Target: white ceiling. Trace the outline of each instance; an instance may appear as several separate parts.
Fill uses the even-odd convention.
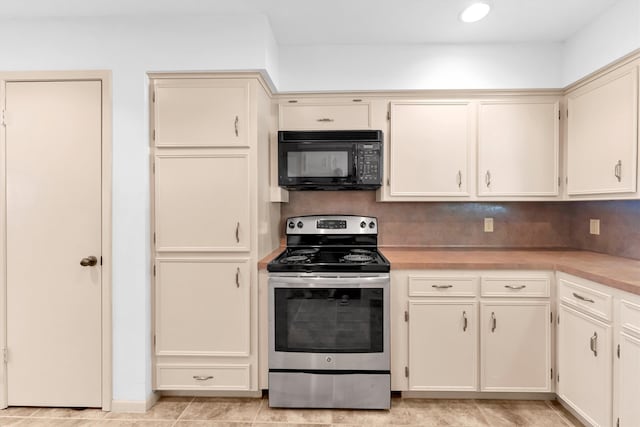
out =
[[[474,24],[463,24],[458,19],[459,13],[471,0],[165,0],[0,0],[0,17],[101,16],[137,16],[160,15],[164,16],[234,14],[262,14],[268,17],[276,39],[280,45],[303,44],[475,43],[534,42],[562,42],[601,14],[618,0],[489,0],[494,8],[486,19]]]

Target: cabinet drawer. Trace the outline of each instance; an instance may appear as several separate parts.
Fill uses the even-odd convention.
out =
[[[172,364],[170,365],[158,364],[156,368],[157,386],[157,390],[250,390],[250,365],[180,365]]]
[[[358,103],[356,104],[345,104],[341,105],[331,104],[310,104],[280,105],[279,130],[311,130],[334,129],[368,129],[371,127],[370,116],[370,105],[367,103]]]
[[[620,318],[622,327],[640,336],[640,305],[633,303],[623,299],[620,303]]]
[[[559,297],[561,302],[568,304],[585,312],[601,318],[611,322],[612,314],[612,299],[611,295],[599,291],[587,286],[578,284],[563,278],[559,282]]]
[[[519,277],[482,277],[481,282],[481,296],[486,297],[548,297],[550,294],[550,279],[547,277],[531,277],[527,278]]]
[[[423,296],[427,297],[440,296],[448,296],[446,297],[459,296],[472,297],[477,295],[477,291],[478,277],[431,277],[409,276],[409,296],[414,297],[418,297]]]

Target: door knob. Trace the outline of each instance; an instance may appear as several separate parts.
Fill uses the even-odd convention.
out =
[[[80,265],[83,266],[95,266],[97,263],[97,258],[94,256],[90,256],[85,258],[84,258],[80,261]]]

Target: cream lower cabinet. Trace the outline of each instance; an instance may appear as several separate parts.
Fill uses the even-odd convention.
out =
[[[552,390],[551,341],[550,301],[526,301],[519,300],[515,301],[481,301],[480,341],[481,345],[481,391],[536,392],[548,392]]]
[[[614,359],[616,370],[614,393],[616,425],[622,427],[640,426],[640,406],[637,401],[640,394],[640,297],[636,296],[624,295],[618,304],[619,322],[617,336],[617,344]]]
[[[552,331],[550,304],[551,273],[527,271],[415,271],[396,271],[392,276],[392,289],[404,293],[407,310],[404,323],[392,322],[393,333],[406,333],[408,337],[406,357],[406,389],[412,391],[481,391],[504,392],[549,392],[553,390],[551,353]],[[396,360],[393,364],[396,375],[401,373]],[[392,306],[401,307],[397,297]],[[396,357],[404,356],[400,349]]]
[[[562,274],[559,279],[559,309],[558,330],[558,395],[588,422],[595,426],[608,427],[612,425],[612,342],[613,334],[611,322],[612,312],[612,297],[600,285]]]
[[[151,78],[153,135],[151,140],[152,184],[154,339],[154,388],[158,390],[258,391],[258,350],[257,261],[279,245],[279,209],[269,204],[269,136],[275,129],[275,106],[271,102],[269,93],[259,76],[238,78],[231,74],[170,76],[159,74]]]
[[[428,390],[473,391],[477,390],[478,337],[477,318],[477,302],[473,300],[469,301],[431,301],[409,300],[409,390]]]

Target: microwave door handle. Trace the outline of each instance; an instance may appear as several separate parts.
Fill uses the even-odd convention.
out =
[[[353,150],[352,170],[353,172],[353,182],[358,184],[359,180],[357,166],[357,157],[358,151],[356,147],[354,147]]]

